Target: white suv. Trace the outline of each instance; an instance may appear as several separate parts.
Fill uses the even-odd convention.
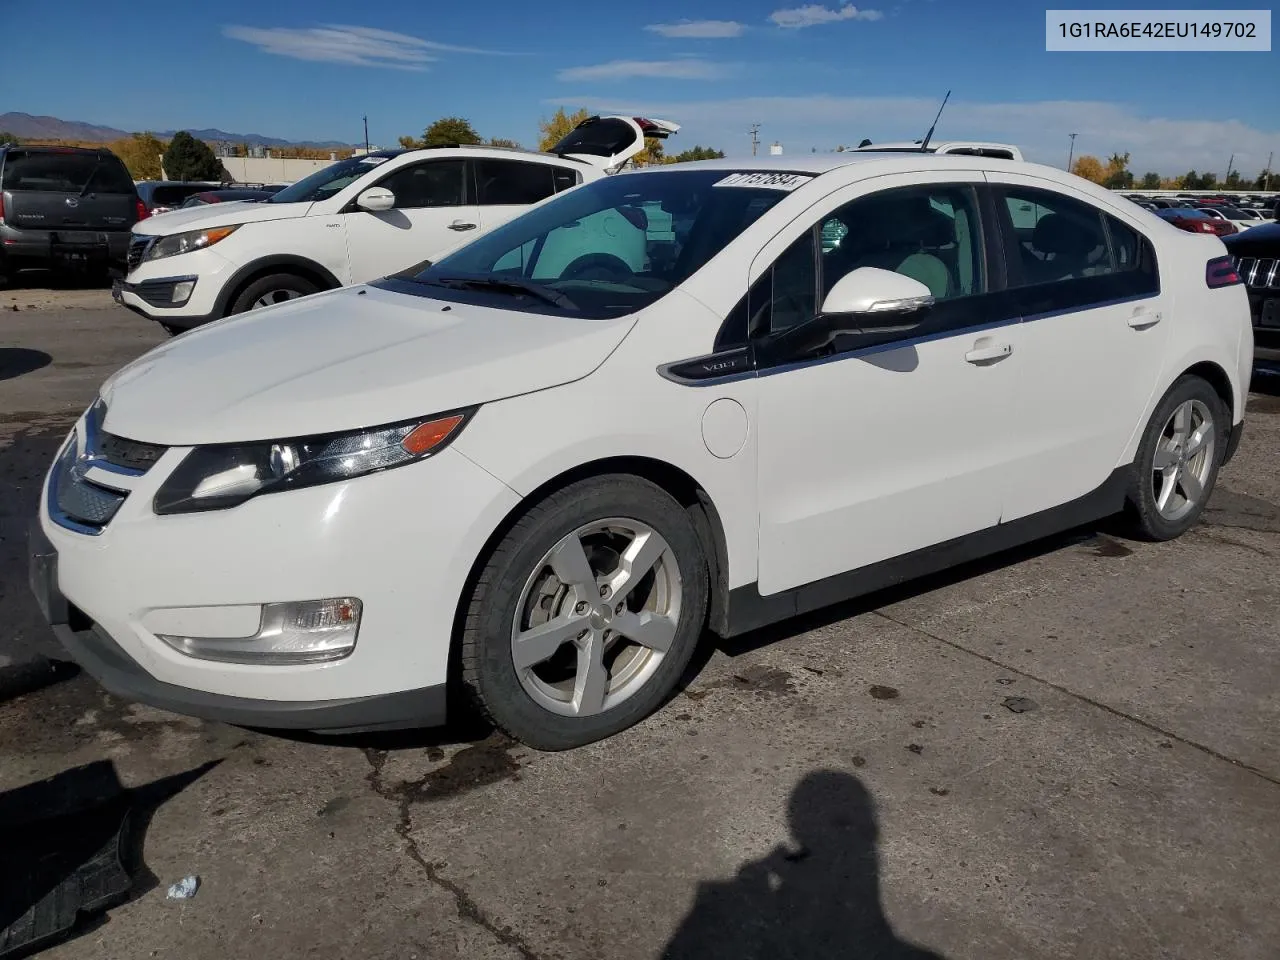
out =
[[[335,287],[374,280],[422,263],[516,216],[529,205],[586,182],[614,173],[644,148],[645,138],[663,139],[680,129],[672,122],[627,117],[593,117],[585,120],[546,154],[482,146],[379,151],[337,162],[286,188],[265,201],[242,201],[177,211],[148,219],[133,235],[128,254],[128,277],[112,285],[115,300],[175,333],[224,317]]]
[[[1047,167],[982,157],[860,153],[687,163],[606,177],[551,199],[423,269],[237,316],[166,342],[112,376],[55,456],[32,540],[30,583],[63,645],[112,693],[168,709],[258,727],[352,730],[438,724],[451,708],[450,686],[465,687],[498,727],[535,748],[562,749],[618,732],[655,710],[676,688],[705,629],[726,637],[1126,509],[1140,536],[1167,541],[1194,525],[1240,439],[1254,348],[1247,293],[1219,238],[1178,230],[1102,187]]]

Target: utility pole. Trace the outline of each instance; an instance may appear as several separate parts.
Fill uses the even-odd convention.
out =
[[[1074,142],[1078,134],[1076,133],[1070,133],[1069,135],[1071,142],[1067,167],[1067,172],[1070,173],[1072,168],[1072,163],[1074,151]]]
[[[365,151],[367,155],[370,150],[369,139],[368,134],[367,115],[363,116],[364,129]]]
[[[754,158],[757,154],[759,143],[758,133],[760,129],[760,123],[754,123],[751,127],[750,132],[752,147],[752,155]]]
[[[1271,166],[1274,152],[1269,153],[1267,164],[1263,174],[1264,182],[1263,191],[1269,191],[1270,187]]]

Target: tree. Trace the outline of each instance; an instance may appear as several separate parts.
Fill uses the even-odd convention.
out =
[[[483,140],[467,119],[454,116],[438,119],[425,129],[420,146],[429,147],[452,144],[479,144]]]
[[[562,106],[551,118],[540,121],[539,125],[540,137],[538,150],[543,151],[549,151],[583,121],[592,116],[586,109],[580,109],[569,115]]]
[[[645,138],[643,149],[632,158],[631,162],[636,166],[660,165],[675,161],[666,157],[662,140],[655,138]]]
[[[1104,181],[1106,174],[1100,159],[1090,155],[1082,155],[1076,159],[1071,172],[1084,179],[1100,184]]]
[[[1234,191],[1243,190],[1245,187],[1243,178],[1238,170],[1232,170],[1227,176],[1224,185],[1225,189]]]
[[[1141,182],[1142,188],[1146,190],[1156,190],[1162,188],[1162,179],[1158,173],[1148,172],[1143,175]]]
[[[1212,190],[1218,188],[1219,183],[1216,174],[1212,173],[1205,173],[1200,176],[1198,189],[1203,190]]]
[[[19,145],[21,142],[20,138],[16,135],[4,130],[0,130],[0,144],[6,144]]]
[[[513,140],[505,138],[495,137],[488,140],[486,145],[497,147],[519,149],[523,149],[519,143]]]
[[[1194,190],[1199,189],[1200,178],[1196,171],[1193,169],[1181,177],[1180,176],[1178,185],[1180,189],[1189,190]]]
[[[208,144],[196,139],[187,131],[179,131],[173,137],[164,153],[164,171],[167,177],[172,180],[221,181],[224,177],[222,166]]]
[[[1102,184],[1110,189],[1125,189],[1133,187],[1134,175],[1127,169],[1130,155],[1126,153],[1122,155],[1115,152],[1109,159],[1104,174]]]
[[[685,162],[723,158],[726,154],[722,151],[696,144],[693,148],[683,151],[672,158],[673,162]]]
[[[125,164],[132,178],[136,180],[159,180],[162,176],[161,158],[166,149],[166,144],[150,132],[133,133],[130,137],[111,143],[110,148]]]
[[[1268,169],[1264,168],[1253,182],[1253,189],[1260,190],[1265,190],[1269,189],[1271,180],[1275,179],[1275,175]]]

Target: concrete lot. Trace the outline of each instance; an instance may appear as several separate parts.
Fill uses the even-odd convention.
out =
[[[107,760],[149,815],[142,855],[154,879],[84,934],[47,952],[52,958],[177,956],[191,960],[239,955],[393,958],[910,958],[1272,958],[1280,956],[1280,660],[1276,654],[1280,609],[1280,398],[1255,392],[1243,447],[1220,481],[1205,522],[1178,543],[1129,542],[1110,529],[1088,530],[707,652],[687,690],[651,721],[608,742],[567,754],[536,754],[467,724],[429,735],[336,742],[284,738],[185,719],[110,699],[85,676],[53,674],[32,659],[49,641],[26,594],[22,531],[53,450],[107,373],[162,338],[153,326],[110,304],[103,291],[0,292],[0,791]],[[164,887],[190,873],[203,881],[194,900],[167,901]],[[1029,698],[1033,708],[1018,714],[1002,705],[1007,697]]]

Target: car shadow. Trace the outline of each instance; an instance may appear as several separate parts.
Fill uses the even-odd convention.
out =
[[[879,829],[872,795],[856,776],[836,770],[818,770],[807,774],[791,792],[787,808],[789,827],[796,846],[780,844],[769,853],[742,865],[732,879],[706,881],[699,885],[692,908],[660,955],[661,960],[823,960],[836,957],[887,960],[943,960],[942,956],[901,939],[885,916],[881,901],[878,856]]]
[[[17,347],[0,347],[0,381],[14,379],[49,365],[52,361],[52,356],[44,351]]]
[[[48,779],[0,793],[0,933],[0,956],[24,956],[92,929],[103,920],[104,911],[138,899],[159,884],[143,860],[144,836],[157,809],[218,764],[220,760],[129,790],[122,785],[112,762],[104,760],[73,768]]]
[[[110,289],[113,276],[122,272],[117,266],[100,269],[67,269],[63,270],[43,269],[20,270],[8,277],[6,281],[0,279],[0,289],[17,290],[87,290]]]

